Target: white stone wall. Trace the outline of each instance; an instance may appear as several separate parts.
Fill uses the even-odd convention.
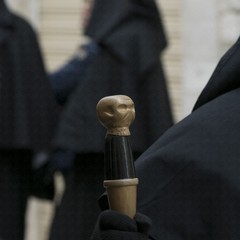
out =
[[[197,98],[203,88],[210,77],[219,59],[222,55],[237,39],[240,33],[240,0],[209,0],[205,1],[195,0],[183,0],[183,33],[183,52],[182,56],[183,60],[183,81],[182,110],[182,117],[183,117],[190,113]]]
[[[166,75],[167,83],[173,112],[175,121],[178,121],[181,116],[182,103],[181,99],[182,93],[182,27],[181,29],[182,23],[182,14],[181,7],[182,3],[181,0],[158,0],[159,7],[162,15],[162,18],[166,33],[167,37],[168,43],[167,49],[164,51],[162,59],[163,64]]]
[[[206,83],[216,63],[218,50],[218,29],[216,0],[201,1],[199,0],[183,0],[183,23],[182,27],[183,31],[183,52],[182,56],[183,60],[183,93],[182,98],[183,104],[182,113],[182,117],[190,113],[195,102],[201,90]]]

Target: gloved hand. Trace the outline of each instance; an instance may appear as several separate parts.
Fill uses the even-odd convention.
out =
[[[53,200],[55,193],[55,186],[53,176],[48,173],[49,171],[49,163],[48,159],[49,157],[49,153],[45,151],[39,151],[41,152],[36,152],[32,161],[32,163],[31,180],[29,190],[30,188],[30,195],[42,199]]]
[[[65,150],[59,149],[51,153],[44,151],[38,152],[36,153],[32,162],[32,176],[30,190],[30,194],[38,198],[52,200],[55,194],[54,175],[55,171],[60,171],[64,176],[73,168],[75,156],[76,154],[69,150]]]
[[[100,214],[93,233],[90,240],[144,240],[148,240],[148,233],[151,226],[151,219],[145,215],[138,213],[135,216],[133,220],[127,216],[112,210],[105,210]]]
[[[48,169],[50,175],[52,175],[54,172],[59,171],[64,175],[73,168],[75,156],[77,155],[72,151],[70,150],[64,150],[60,149],[54,151],[49,158],[49,162]]]

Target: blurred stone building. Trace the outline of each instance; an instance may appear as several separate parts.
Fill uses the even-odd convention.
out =
[[[178,121],[190,113],[194,103],[200,92],[212,73],[220,57],[227,48],[237,39],[240,34],[240,0],[209,0],[205,1],[197,0],[157,0],[163,16],[169,42],[169,46],[164,55],[164,64],[166,71],[171,99],[174,112],[175,120]],[[80,43],[86,40],[82,35],[80,16],[82,9],[83,0],[5,0],[12,9],[22,15],[30,21],[38,33],[46,65],[48,71],[52,71],[64,63],[76,50]],[[29,204],[27,236],[27,240],[45,240],[47,235],[49,225],[53,209],[53,204],[49,202],[39,201],[33,198]]]

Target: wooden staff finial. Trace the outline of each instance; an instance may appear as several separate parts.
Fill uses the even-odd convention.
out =
[[[115,95],[102,98],[97,105],[97,113],[99,120],[103,126],[107,128],[107,132],[105,140],[105,176],[104,185],[107,190],[108,198],[110,209],[115,210],[127,215],[132,218],[133,218],[136,212],[136,195],[138,180],[136,177],[132,153],[129,138],[130,134],[129,127],[135,117],[135,111],[132,99],[124,95]]]
[[[135,118],[135,113],[134,104],[131,98],[127,96],[123,95],[115,95],[113,96],[108,96],[103,98],[98,102],[97,107],[97,112],[99,120],[106,129],[107,127],[107,134],[109,134],[121,136],[126,136],[130,135],[129,127]]]

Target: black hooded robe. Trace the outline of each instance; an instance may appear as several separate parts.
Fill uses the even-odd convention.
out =
[[[4,239],[19,240],[24,239],[24,227],[26,204],[32,185],[32,165],[31,160],[35,151],[45,150],[49,147],[57,117],[57,106],[47,78],[35,33],[29,24],[21,18],[9,12],[5,5],[3,0],[0,3],[0,239]]]
[[[138,211],[147,215],[153,220],[153,225],[149,236],[156,240],[240,240],[240,146],[240,71],[240,38],[236,43],[223,57],[220,61],[210,80],[198,99],[193,111],[190,115],[170,129],[151,146],[136,162],[136,170],[139,178],[138,199]]]
[[[100,47],[99,53],[95,56],[87,70],[86,75],[70,98],[61,119],[55,143],[57,148],[73,150],[78,153],[73,173],[66,180],[66,189],[61,204],[57,210],[52,227],[50,239],[73,239],[89,239],[95,224],[99,211],[97,199],[104,190],[102,186],[103,178],[103,158],[105,130],[97,120],[96,111],[97,102],[103,97],[116,94],[122,94],[130,96],[134,101],[137,114],[136,119],[131,130],[134,154],[141,153],[149,146],[167,129],[173,124],[167,88],[164,74],[160,60],[160,55],[166,45],[166,41],[161,21],[157,7],[153,0],[110,0],[96,0],[91,18],[86,32]]]

